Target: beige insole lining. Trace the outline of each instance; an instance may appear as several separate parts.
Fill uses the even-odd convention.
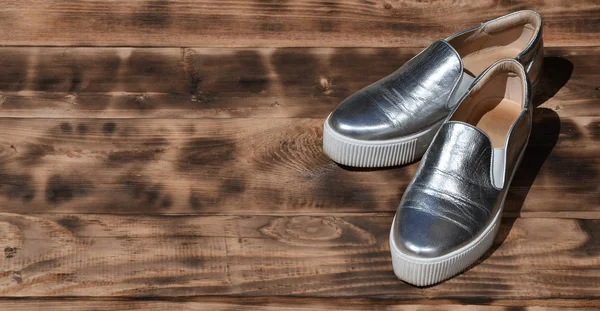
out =
[[[471,39],[470,47],[478,46],[474,51],[470,48],[466,48],[471,52],[462,51],[468,53],[462,57],[465,70],[475,76],[477,76],[495,62],[505,58],[514,58],[518,56],[529,43],[533,37],[535,33],[533,25],[527,24],[523,25],[517,25],[492,34],[487,33],[485,29],[474,38]]]
[[[487,98],[475,104],[467,119],[465,122],[475,125],[486,133],[490,138],[493,148],[503,148],[510,128],[521,112],[521,104],[515,101],[505,98],[495,97],[493,98]]]
[[[497,61],[506,58],[513,58],[517,56],[520,52],[520,48],[513,46],[496,46],[477,51],[477,52],[467,55],[463,58],[464,70],[468,73],[475,77],[482,73],[486,69],[492,64]]]

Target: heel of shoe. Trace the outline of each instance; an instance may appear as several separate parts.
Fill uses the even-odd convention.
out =
[[[542,67],[543,63],[544,55],[543,46],[541,43],[538,49],[535,53],[535,55],[525,68],[526,68],[531,85],[534,86],[537,84]]]

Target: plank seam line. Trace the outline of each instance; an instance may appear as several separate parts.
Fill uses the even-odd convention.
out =
[[[193,217],[245,217],[249,216],[264,217],[296,217],[300,216],[331,217],[382,217],[391,218],[397,211],[383,211],[378,213],[368,212],[326,213],[296,213],[292,214],[280,213],[196,213],[165,213],[161,214],[149,213],[144,214],[128,213],[82,213],[64,212],[42,213],[24,213],[2,212],[0,214],[7,214],[28,216],[33,217],[64,216],[70,215],[77,216],[103,216],[126,217],[172,218]],[[577,220],[587,220],[600,219],[600,215],[595,217],[556,217],[545,215],[539,217],[535,216],[511,215],[515,213],[510,213],[502,217],[503,220],[522,219],[554,219]],[[585,214],[589,212],[581,212]],[[547,212],[541,212],[545,214]]]
[[[119,48],[162,49],[160,48],[169,49],[189,48],[196,49],[210,48],[219,49],[257,49],[270,48],[309,49],[344,48],[353,49],[358,48],[381,49],[413,49],[418,48],[423,49],[428,46],[368,46],[360,45],[356,46],[344,45],[315,46],[305,45],[291,46],[285,45],[279,46],[275,45],[265,46],[246,46],[242,45],[238,46],[221,46],[217,45],[211,46],[187,46],[165,45],[95,45],[25,45],[19,44],[13,45],[2,44],[0,48]],[[588,45],[579,45],[575,46],[571,45],[545,45],[544,48],[565,48],[569,49],[574,48],[596,48],[600,47],[600,44],[592,44]],[[445,35],[440,35],[441,37]]]

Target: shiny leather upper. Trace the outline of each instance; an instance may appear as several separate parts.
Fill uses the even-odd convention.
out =
[[[406,63],[395,72],[355,93],[341,103],[328,119],[329,125],[337,132],[343,135],[358,139],[367,139],[374,140],[394,138],[413,134],[427,128],[446,117],[450,110],[447,106],[447,102],[462,75],[462,64],[460,58],[452,46],[443,40],[434,43]]]
[[[504,172],[506,177],[502,185],[495,186],[493,182],[493,154],[491,140],[481,129],[458,120],[445,122],[442,126],[425,154],[415,175],[404,194],[394,220],[392,235],[396,245],[405,253],[427,258],[442,256],[466,245],[482,232],[490,223],[499,210],[520,156],[526,147],[532,124],[530,106],[531,94],[529,81],[525,77],[524,102],[521,113],[514,122],[507,136],[505,147],[506,153]],[[502,60],[483,73],[482,76],[507,62],[517,63],[513,60]],[[487,87],[479,78],[473,85],[480,83]],[[523,70],[520,75],[526,76]]]
[[[419,169],[404,195],[395,219],[399,244],[407,252],[426,257],[438,256],[451,251],[467,242],[487,225],[498,205],[500,191],[493,186],[490,178],[492,149],[489,139],[478,129],[468,124],[456,122],[448,122],[443,125],[423,158]]]
[[[410,60],[392,74],[356,92],[342,102],[331,114],[326,121],[331,129],[346,137],[361,140],[386,140],[408,136],[429,128],[445,118],[459,99],[468,92],[470,83],[463,86],[461,80],[463,75],[463,63],[457,52],[448,41],[460,35],[464,35],[478,30],[493,22],[524,13],[540,15],[532,11],[521,11],[506,15],[453,35],[443,40],[437,41]],[[541,24],[533,40],[517,57],[520,62],[537,75],[539,68],[531,66],[536,57],[543,58],[542,47]],[[462,81],[473,81],[464,78]]]

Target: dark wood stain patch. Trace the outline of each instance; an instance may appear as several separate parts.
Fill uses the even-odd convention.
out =
[[[36,192],[35,187],[33,183],[33,179],[31,175],[21,174],[14,174],[6,172],[4,168],[0,166],[0,195],[1,195],[9,199],[19,199],[24,202],[28,202],[34,199]]]
[[[83,123],[79,123],[77,126],[77,133],[80,135],[84,136],[88,133],[89,129],[87,125]]]
[[[18,52],[18,50],[8,49],[10,50],[4,50],[0,52],[0,68],[2,68],[2,74],[0,77],[0,91],[21,91],[25,86],[29,61],[29,56]]]
[[[141,92],[140,96],[133,97],[141,102],[137,104],[142,109],[151,109],[151,107],[145,106],[143,104],[144,97],[142,92],[185,93],[190,89],[189,82],[186,76],[184,68],[180,63],[181,61],[177,54],[162,54],[150,49],[134,49],[127,59],[124,76],[126,79],[130,79],[130,85],[129,90],[133,92]]]
[[[153,182],[148,176],[140,175],[135,173],[131,173],[120,176],[117,181],[126,197],[118,198],[129,205],[128,209],[142,210],[148,212],[152,211],[156,212],[169,207],[172,205],[173,199],[171,195],[165,191],[163,183],[157,182]]]
[[[60,124],[60,128],[63,133],[67,134],[71,134],[73,131],[73,129],[70,123],[66,122],[64,122]]]
[[[41,91],[74,92],[85,91],[96,91],[103,88],[115,89],[118,82],[117,72],[120,65],[120,59],[116,53],[102,53],[102,55],[89,55],[84,52],[79,52],[76,50],[52,49],[48,49],[48,52],[37,55],[36,74],[34,82],[34,90]]]
[[[236,53],[233,59],[235,62],[235,71],[239,76],[238,84],[240,92],[259,93],[269,88],[270,81],[262,56],[255,51],[248,50],[244,50]]]
[[[600,141],[600,121],[596,121],[589,124],[588,124],[587,128],[590,133],[592,138],[597,141]]]
[[[160,154],[164,152],[164,149],[149,149],[147,150],[132,150],[109,152],[108,159],[109,163],[114,164],[120,164],[136,162],[146,162],[158,159]]]
[[[77,231],[85,226],[82,222],[77,216],[70,215],[64,217],[57,220],[57,223],[73,233],[76,233]]]
[[[268,89],[271,83],[266,66],[263,60],[263,56],[256,51],[247,49],[235,52],[233,55],[224,55],[202,54],[193,49],[182,49],[183,58],[182,63],[184,73],[187,78],[189,93],[192,94],[197,102],[211,102],[211,100],[217,93],[233,93],[237,94],[258,93],[263,92]],[[222,74],[227,71],[227,75]]]
[[[578,158],[568,154],[555,152],[550,157],[552,161],[548,161],[548,164],[552,170],[563,170],[564,173],[562,182],[565,187],[565,191],[576,193],[599,193],[599,183],[594,184],[590,183],[582,184],[581,181],[587,178],[593,179],[599,177],[598,164],[598,158]]]
[[[226,166],[235,159],[237,152],[236,146],[234,141],[225,139],[203,138],[194,138],[185,143],[181,149],[177,162],[177,166],[180,171],[187,171],[201,169],[212,169],[217,170]]]
[[[280,78],[280,82],[284,88],[285,94],[291,96],[303,93],[306,94],[306,90],[298,89],[298,86],[304,86],[308,83],[312,84],[313,95],[317,91],[320,84],[319,74],[322,69],[318,59],[307,49],[277,49],[271,58],[271,62]],[[314,79],[311,81],[306,81],[307,78]]]
[[[188,201],[190,206],[193,210],[201,210],[203,206],[203,198],[202,198],[200,193],[197,191],[192,190],[190,193]]]
[[[77,174],[68,175],[55,175],[49,176],[46,187],[46,199],[49,204],[60,204],[74,199],[74,198],[87,196],[91,193],[94,187],[92,182],[85,177]]]
[[[145,3],[142,7],[141,11],[134,14],[133,19],[133,23],[143,26],[143,27],[158,28],[168,27],[171,22],[170,12],[169,7],[169,1],[163,0],[157,0],[155,1],[149,1]]]
[[[41,164],[45,156],[50,155],[55,153],[55,150],[53,146],[44,144],[39,144],[29,143],[25,146],[25,150],[19,155],[19,161],[24,165],[28,166],[32,165]]]
[[[106,135],[110,135],[114,133],[117,127],[116,123],[111,121],[112,122],[107,122],[102,126],[102,130]]]
[[[221,187],[221,191],[225,193],[233,195],[238,194],[244,192],[245,188],[245,185],[243,179],[239,179],[235,180],[231,179],[227,179],[222,183]]]
[[[600,246],[598,241],[600,241],[600,219],[579,219],[578,222],[579,227],[587,236],[586,241],[576,249],[574,251],[578,254],[586,256],[596,257],[600,255]],[[600,196],[597,200],[596,204],[600,204]]]
[[[147,147],[156,148],[160,148],[169,145],[169,143],[167,139],[162,137],[154,137],[143,142],[143,145]]]
[[[13,258],[17,253],[18,249],[15,247],[5,247],[4,250],[5,258],[8,259]]]

